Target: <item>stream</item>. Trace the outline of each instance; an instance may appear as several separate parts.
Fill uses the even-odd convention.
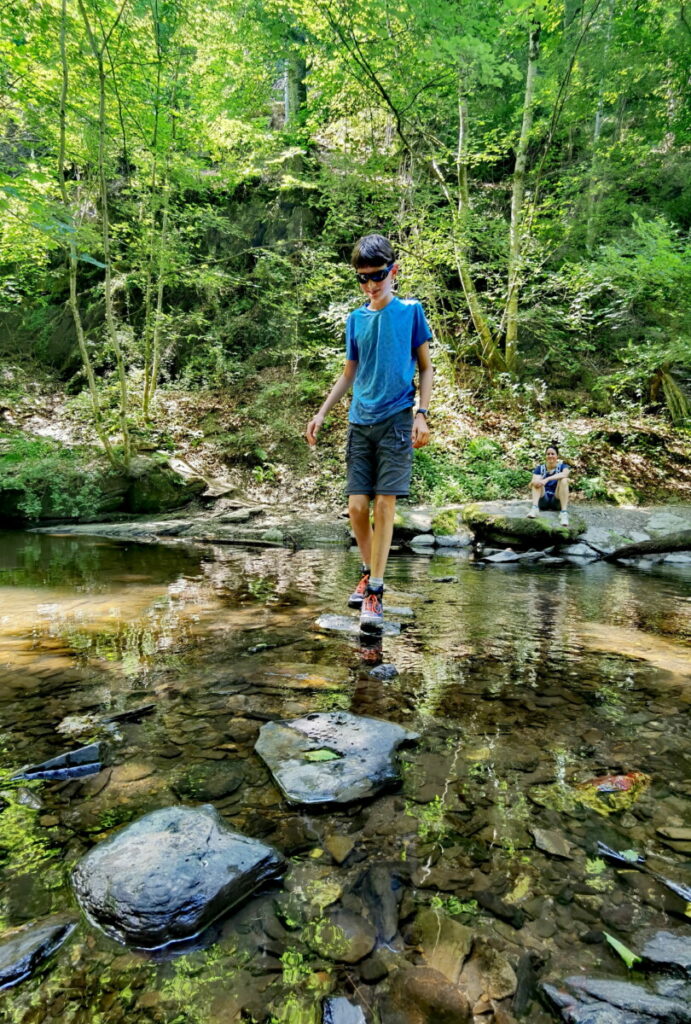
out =
[[[0,994],[0,1022],[216,1024],[241,1021],[317,1024],[325,996],[347,996],[373,1022],[428,1020],[419,993],[395,1013],[391,982],[400,966],[424,962],[415,920],[429,907],[465,926],[514,971],[529,962],[535,979],[556,983],[573,974],[638,981],[604,933],[636,951],[660,929],[683,935],[691,933],[688,906],[641,871],[622,871],[598,854],[597,843],[644,854],[651,869],[680,884],[691,884],[691,842],[670,842],[663,831],[691,826],[691,785],[688,712],[691,705],[691,567],[661,564],[645,570],[595,563],[584,568],[531,565],[479,567],[465,551],[418,555],[391,553],[385,600],[414,609],[399,635],[364,646],[357,635],[318,630],[315,620],[326,613],[349,614],[344,601],[357,579],[357,552],[331,548],[296,551],[211,545],[138,545],[95,538],[7,532],[0,535],[0,934],[59,911],[80,914],[70,884],[70,871],[92,846],[149,811],[174,804],[212,803],[231,828],[273,845],[289,859],[285,881],[261,891],[186,947],[146,953],[121,946],[84,920],[40,972]],[[334,810],[308,810],[288,804],[253,748],[263,723],[334,709],[389,720],[419,733],[419,741],[399,752],[401,784],[374,799]],[[376,923],[395,900],[396,934],[356,963],[330,959],[308,939],[309,925],[328,909],[342,908]],[[11,781],[16,771],[98,739],[110,745],[112,761],[96,775],[63,781]],[[600,776],[642,772],[642,782],[626,793],[604,794],[578,784]],[[541,1024],[561,1018],[529,989],[522,1019]],[[383,680],[369,674],[380,662],[396,665],[398,676]],[[514,998],[510,980],[494,1001],[509,1013]],[[476,1021],[493,1021],[496,1007],[475,1005]]]

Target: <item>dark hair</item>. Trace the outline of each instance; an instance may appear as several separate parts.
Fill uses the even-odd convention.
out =
[[[351,263],[354,268],[358,268],[366,266],[377,266],[394,263],[396,259],[396,254],[389,240],[380,234],[370,234],[360,238],[353,248],[351,259]]]
[[[557,445],[552,443],[550,444],[549,444],[545,450],[545,454],[548,449],[554,449],[554,450],[558,456],[559,454],[559,449]]]

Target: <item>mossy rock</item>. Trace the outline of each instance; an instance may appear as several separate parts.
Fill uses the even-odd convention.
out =
[[[442,509],[433,517],[432,524],[432,532],[437,536],[450,536],[458,533],[459,517],[459,512],[455,509]]]
[[[570,514],[570,526],[560,526],[556,517],[552,514],[546,514],[534,519],[523,516],[511,516],[487,511],[478,505],[469,505],[463,510],[462,519],[464,524],[473,531],[476,539],[495,545],[541,549],[554,545],[566,545],[572,543],[586,531],[586,522],[576,514]]]
[[[152,459],[139,456],[132,460],[128,469],[128,474],[130,481],[126,500],[127,510],[133,513],[155,513],[180,507],[188,502],[205,490],[207,484],[201,479],[185,479],[166,465]]]

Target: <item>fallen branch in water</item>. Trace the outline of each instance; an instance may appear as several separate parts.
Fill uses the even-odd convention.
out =
[[[657,554],[691,550],[691,530],[684,530],[662,537],[626,545],[610,553],[603,556],[605,561],[611,562],[650,554]]]

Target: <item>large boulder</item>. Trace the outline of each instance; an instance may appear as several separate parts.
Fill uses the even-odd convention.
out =
[[[179,507],[187,503],[206,489],[206,482],[201,478],[184,477],[168,466],[153,458],[138,456],[130,461],[128,468],[129,484],[126,501],[128,511],[134,513],[154,513]]]
[[[74,869],[73,882],[77,897],[86,914],[111,937],[139,948],[154,948],[186,939],[200,932],[216,918],[252,894],[259,886],[283,872],[284,858],[272,847],[228,829],[212,806],[203,805],[196,808],[173,806],[149,813],[92,849]]]
[[[0,948],[0,989],[7,988],[20,982],[31,975],[64,943],[76,926],[74,919],[59,915],[4,935]]]
[[[346,712],[313,713],[301,719],[268,723],[262,727],[255,749],[268,766],[276,782],[288,800],[301,804],[343,804],[373,796],[385,786],[398,780],[399,776],[393,756],[400,745],[416,740],[418,735],[392,723],[377,719],[357,716]]]
[[[557,515],[553,513],[544,513],[533,519],[527,517],[528,503],[513,504],[496,502],[481,503],[465,506],[462,516],[463,522],[474,534],[477,540],[497,546],[542,549],[555,545],[565,545],[573,543],[586,529],[586,523],[580,515],[570,512],[570,526],[560,526]]]

